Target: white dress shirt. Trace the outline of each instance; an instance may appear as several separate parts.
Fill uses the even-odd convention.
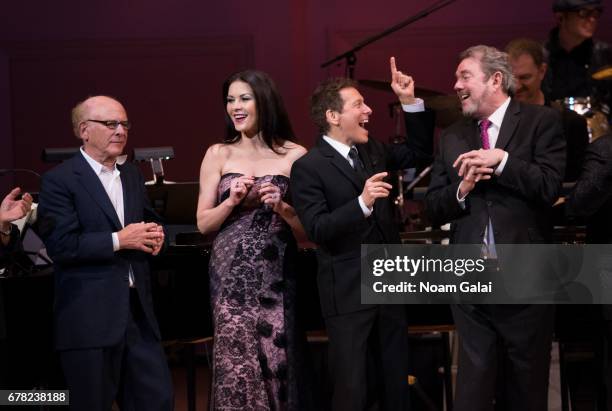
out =
[[[488,118],[491,123],[488,130],[489,141],[490,149],[494,149],[497,141],[503,120],[511,99],[508,97],[504,103],[498,107],[496,111],[489,116]],[[508,152],[504,152],[504,157],[494,171],[494,175],[500,176],[506,164],[509,156]],[[466,197],[460,198],[459,187],[457,193],[457,198],[461,206],[465,208],[464,202]],[[479,126],[482,120],[478,122]]]
[[[122,228],[124,225],[124,206],[122,184],[119,171],[115,163],[113,168],[109,168],[96,161],[86,153],[81,146],[80,151],[99,179],[103,186],[115,210]],[[113,250],[118,251],[120,246],[117,232],[113,232],[112,235]],[[130,267],[129,278],[130,287],[134,287],[134,280],[132,271]]]
[[[490,150],[495,148],[503,120],[511,99],[508,97],[503,104],[494,111],[488,118],[491,123],[488,130]],[[492,222],[490,218],[485,229],[485,233],[483,239],[483,254],[485,258],[497,258]],[[509,153],[504,151],[504,157],[494,171],[497,176],[501,175],[508,159]],[[457,198],[461,207],[465,210],[465,198],[467,195],[462,198],[459,197],[459,187],[457,193]],[[483,120],[479,121],[479,127],[481,122]]]
[[[349,156],[349,154],[351,147],[332,138],[326,135],[323,135],[323,139],[335,149],[342,157],[346,159],[353,168],[354,165],[352,160]],[[368,208],[363,200],[361,195],[359,195],[358,200],[361,209],[363,213],[366,218],[370,216],[373,212],[373,208]]]

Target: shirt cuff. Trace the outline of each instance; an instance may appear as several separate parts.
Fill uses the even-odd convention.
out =
[[[419,98],[415,98],[415,102],[412,104],[402,104],[402,108],[404,112],[413,113],[421,112],[425,111],[425,108],[423,99]]]
[[[117,232],[113,232],[112,234],[113,250],[115,252],[120,250],[120,245]]]
[[[372,214],[373,210],[373,206],[372,208],[368,208],[363,200],[361,194],[358,198],[358,201],[361,209],[365,218],[369,217]]]
[[[460,194],[460,185],[457,189],[456,198],[460,207],[461,207],[464,211],[466,207],[465,203],[465,199],[467,196],[467,194],[463,197],[461,199]]]
[[[498,166],[494,171],[494,174],[498,176],[500,176],[502,173],[507,162],[509,156],[508,152],[504,152],[504,156],[502,160]]]

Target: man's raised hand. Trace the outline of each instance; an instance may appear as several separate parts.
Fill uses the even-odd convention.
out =
[[[414,82],[412,77],[405,74],[397,70],[396,62],[394,57],[390,57],[391,81],[391,87],[400,100],[401,104],[407,105],[415,103],[414,86]]]

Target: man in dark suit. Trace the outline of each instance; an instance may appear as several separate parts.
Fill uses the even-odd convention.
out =
[[[566,213],[571,217],[587,217],[587,231],[586,242],[594,244],[607,244],[612,243],[612,134],[606,134],[596,140],[587,147],[580,175],[573,189],[568,195],[566,202]]]
[[[116,398],[122,410],[173,410],[172,386],[165,356],[160,343],[160,334],[153,310],[147,257],[158,253],[163,245],[164,234],[156,215],[149,205],[142,176],[134,165],[116,163],[126,144],[130,124],[123,106],[117,100],[104,96],[96,96],[79,103],[72,111],[73,130],[83,143],[79,154],[43,175],[38,214],[41,235],[55,266],[55,340],[70,393],[71,409],[87,411],[95,410],[108,411]]]
[[[332,409],[338,410],[364,411],[367,402],[366,353],[370,348],[380,369],[376,381],[380,384],[379,405],[381,410],[403,410],[408,408],[407,363],[407,333],[404,306],[376,306],[362,304],[360,300],[360,245],[370,243],[396,243],[400,241],[397,228],[393,221],[392,205],[388,198],[391,185],[384,181],[389,171],[413,166],[416,162],[430,157],[433,120],[430,112],[406,113],[407,128],[413,132],[407,139],[405,145],[399,145],[392,150],[368,136],[368,131],[365,127],[372,112],[365,102],[352,80],[342,78],[328,80],[319,85],[311,98],[311,114],[322,134],[315,147],[293,164],[291,178],[294,206],[310,240],[317,244],[318,282],[320,301],[329,339],[329,360],[333,383]],[[392,59],[393,89],[405,106],[415,105],[414,84],[411,78],[396,70]]]
[[[584,218],[586,222],[586,242],[592,244],[612,244],[612,134],[606,134],[597,139],[587,147],[580,175],[574,187],[568,195],[566,200],[565,209],[568,218]],[[587,320],[594,323],[596,329],[601,330],[605,343],[603,363],[603,386],[605,390],[605,409],[612,410],[612,305],[603,305],[600,310],[603,317],[603,327],[598,321],[594,321],[595,318],[600,319],[595,307],[587,312],[589,316]],[[603,287],[609,287],[609,273],[612,269],[612,256],[602,256],[601,264],[603,280],[607,280]],[[600,336],[595,331],[595,335]]]
[[[557,109],[561,114],[563,129],[566,140],[567,147],[566,166],[564,176],[564,181],[572,182],[576,180],[580,172],[585,150],[589,142],[587,124],[586,119],[575,112],[563,107],[558,103],[546,99],[542,89],[542,82],[547,71],[547,65],[543,46],[534,40],[523,38],[510,41],[504,50],[508,53],[516,83],[516,89],[514,97],[517,101],[529,104],[545,105]]]
[[[488,257],[495,257],[495,244],[541,243],[550,240],[552,227],[549,221],[551,206],[559,196],[565,163],[565,144],[558,112],[548,107],[522,104],[509,97],[513,90],[513,76],[506,54],[488,46],[476,46],[462,52],[456,74],[455,89],[461,102],[463,113],[467,118],[452,125],[442,133],[426,199],[427,212],[436,226],[451,222],[450,239],[453,244],[483,244]],[[455,405],[457,411],[493,410],[495,403],[498,409],[519,410],[546,410],[550,344],[552,336],[553,308],[547,305],[462,305],[451,306],[461,342]]]

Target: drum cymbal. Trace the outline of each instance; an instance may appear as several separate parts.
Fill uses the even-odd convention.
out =
[[[462,118],[461,105],[456,94],[451,95],[445,95],[439,96],[423,97],[424,102],[426,107],[430,108],[436,112],[436,118],[435,122],[437,127],[445,128]]]
[[[612,65],[608,65],[610,66],[606,66],[592,74],[592,78],[596,80],[608,80],[612,79]]]
[[[425,107],[434,110],[436,114],[435,119],[435,125],[441,128],[445,128],[462,118],[461,106],[458,97],[454,95],[420,96],[416,96],[423,98]],[[395,107],[400,105],[399,100],[392,103]]]
[[[358,83],[370,88],[382,91],[387,91],[392,92],[389,80],[384,80],[362,79],[364,80],[358,80]],[[415,87],[415,96],[423,98],[430,96],[443,96],[444,93],[434,90],[426,88],[419,87]]]
[[[453,94],[454,95],[426,96],[422,97],[425,103],[425,106],[432,109],[436,111],[448,110],[452,110],[461,111],[461,106],[457,95]]]

